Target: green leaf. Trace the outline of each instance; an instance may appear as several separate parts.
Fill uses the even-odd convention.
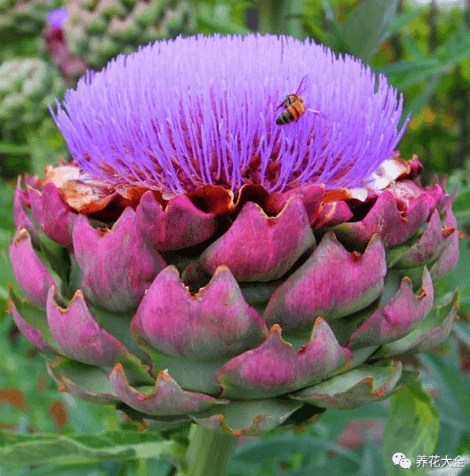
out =
[[[470,260],[470,240],[468,236],[459,241],[459,260],[456,266],[452,272],[442,278],[445,282],[447,289],[451,290],[458,286],[460,290],[460,309],[464,311],[470,311],[470,282],[469,278]]]
[[[384,41],[391,35],[398,32],[405,25],[412,20],[414,20],[420,13],[419,9],[414,10],[397,14],[393,17],[390,23],[388,33],[382,38],[382,42]]]
[[[309,434],[300,435],[299,434],[268,437],[257,442],[239,447],[235,452],[229,467],[228,476],[255,475],[270,475],[301,476],[322,474],[354,475],[361,464],[361,460],[356,453],[324,438],[313,437]],[[281,472],[277,472],[278,461],[291,462],[291,469],[286,468]],[[332,461],[326,457],[326,452],[336,455]],[[344,424],[344,412],[343,414],[343,426]],[[300,455],[300,459],[296,460]]]
[[[406,110],[406,115],[410,112],[415,113],[421,110],[435,92],[439,84],[442,74],[446,71],[446,66],[436,59],[428,59],[424,60],[397,62],[392,64],[379,66],[374,68],[376,72],[384,74],[396,88],[401,89],[415,85],[426,79],[431,78],[427,86],[422,90],[420,94],[414,97],[413,100]]]
[[[459,446],[458,450],[458,454],[461,454],[470,455],[470,434],[468,433],[466,434],[465,434]]]
[[[7,289],[12,282],[14,289],[18,291],[19,289],[18,285],[16,284],[15,277],[11,268],[7,247],[4,248],[0,248],[0,285],[2,288],[1,296],[4,297],[4,290]]]
[[[460,321],[455,323],[453,329],[459,341],[461,341],[469,350],[470,348],[470,325],[465,322]]]
[[[447,392],[446,406],[446,410],[454,416],[468,425],[470,425],[470,408],[468,404],[468,397],[470,394],[470,383],[463,378],[455,370],[444,364],[442,360],[432,355],[424,355],[420,355],[420,360],[433,370],[439,384],[439,388],[441,393]]]
[[[98,435],[56,435],[52,434],[34,435],[20,435],[10,432],[0,432],[0,464],[24,466],[28,465],[55,464],[66,465],[85,464],[95,462],[141,458],[157,458],[168,452],[180,451],[179,445],[172,441],[166,441],[159,434],[151,432],[121,431],[102,433]]]
[[[398,0],[365,0],[358,4],[342,23],[342,35],[345,43],[351,53],[362,59],[365,63],[369,63],[379,48],[383,39],[388,31],[396,10],[398,4]]]
[[[91,433],[96,434],[108,430],[115,430],[120,427],[112,425],[118,422],[115,406],[111,405],[95,405],[65,392],[61,394],[61,398],[66,410],[68,427],[72,433]]]
[[[448,66],[444,64],[437,60],[433,60],[434,64],[430,64],[427,60],[426,64],[422,61],[413,62],[414,66],[412,67],[410,72],[402,79],[394,82],[394,86],[399,89],[403,89],[412,86],[416,85],[422,81],[426,80],[430,77],[443,74],[448,72]]]
[[[467,210],[457,210],[454,214],[457,220],[461,222],[465,222],[470,221],[470,210],[466,209]]]
[[[468,188],[463,190],[459,190],[453,202],[452,208],[456,211],[464,210],[468,210],[468,208],[470,201],[470,188]]]
[[[15,226],[14,225],[12,207],[13,209],[13,196],[15,192],[15,184],[0,182],[0,212],[1,236],[0,247],[8,248],[8,243],[12,237]]]
[[[405,46],[406,50],[408,50],[410,55],[415,59],[420,60],[426,60],[425,53],[420,47],[418,41],[417,41],[410,35],[406,34],[404,35],[403,36],[403,42]]]
[[[253,444],[243,446],[235,451],[234,458],[241,461],[252,463],[259,463],[268,458],[288,459],[294,451],[300,451],[306,455],[308,460],[310,456],[314,455],[319,451],[333,451],[345,458],[351,463],[359,463],[360,461],[356,454],[349,450],[345,449],[336,443],[314,438],[306,438],[300,435],[286,435],[279,437],[265,439]]]
[[[0,286],[0,321],[1,323],[6,314],[5,312],[8,306],[7,305],[7,299],[8,293],[6,289]]]
[[[2,142],[0,142],[0,153],[4,154],[21,155],[29,155],[31,151],[31,149],[29,145],[21,145]]]
[[[36,174],[43,177],[45,167],[56,163],[59,157],[63,157],[68,155],[64,139],[51,118],[47,118],[40,124],[38,128],[30,129],[26,130],[26,135],[31,155],[31,167],[33,175]]]
[[[334,40],[330,39],[329,32],[325,30],[323,26],[319,25],[319,23],[316,18],[306,17],[308,16],[303,16],[303,23],[307,36],[311,37],[315,37],[318,41],[326,46],[330,46],[334,49],[332,45],[334,45]]]
[[[31,468],[33,467],[28,468],[27,473],[28,476],[64,476],[66,473],[66,476],[108,476],[111,474],[118,474],[116,473],[112,473],[106,468],[99,468],[95,462],[93,465],[87,465],[67,466],[65,473],[64,467],[59,466],[47,465]],[[25,468],[10,467],[1,469],[1,476],[25,476]],[[107,464],[109,466],[109,462],[103,463],[101,465]],[[115,465],[119,463],[111,463]]]
[[[403,115],[405,118],[409,113],[414,114],[422,110],[429,101],[436,91],[440,81],[442,75],[437,75],[432,77],[427,85],[419,94],[414,97]]]
[[[466,28],[462,31],[459,31],[450,36],[446,42],[437,49],[433,58],[399,62],[377,67],[374,70],[384,73],[396,87],[401,89],[413,86],[433,76],[445,74],[450,72],[455,67],[464,60],[470,57],[470,33]],[[414,49],[415,55],[419,54],[419,50]]]
[[[392,403],[384,431],[383,440],[383,453],[387,476],[403,476],[405,470],[399,465],[395,465],[392,458],[395,453],[403,453],[412,463],[410,468],[406,470],[406,474],[423,474],[424,468],[418,468],[416,462],[418,455],[431,455],[437,443],[439,430],[439,416],[428,393],[423,390],[419,381],[414,381],[392,397]]]
[[[404,61],[373,67],[374,71],[381,73],[387,76],[390,80],[394,80],[400,75],[409,75],[415,71],[425,68],[431,69],[432,68],[439,68],[442,64],[439,60],[435,59],[425,59],[427,60],[413,61]]]
[[[462,24],[460,30],[449,36],[445,43],[439,46],[435,53],[437,57],[441,59],[445,65],[449,67],[454,66],[470,56],[470,31]]]

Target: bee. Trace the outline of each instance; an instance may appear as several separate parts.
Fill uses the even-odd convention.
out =
[[[281,103],[275,108],[277,109],[283,106],[285,108],[277,118],[275,123],[278,125],[283,125],[299,119],[307,110],[316,114],[320,115],[321,112],[306,108],[304,100],[301,94],[307,89],[308,81],[308,74],[302,78],[296,93],[287,95]]]

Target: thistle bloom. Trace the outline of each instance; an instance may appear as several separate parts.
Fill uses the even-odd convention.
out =
[[[66,81],[70,84],[75,84],[75,80],[82,76],[86,71],[86,66],[81,59],[69,52],[63,32],[63,27],[68,17],[68,12],[66,8],[57,8],[49,11],[47,15],[47,27],[43,33],[43,37],[51,60],[58,67]]]
[[[68,16],[68,13],[66,8],[57,8],[59,9],[54,9],[49,11],[47,15],[47,22],[49,26],[53,28],[58,29],[62,28]]]
[[[403,103],[384,76],[376,77],[367,67],[349,56],[338,58],[326,48],[291,38],[255,35],[243,37],[196,37],[156,43],[126,57],[120,56],[99,73],[89,73],[52,113],[69,146],[74,162],[47,169],[45,179],[26,177],[26,191],[19,182],[14,202],[17,233],[10,250],[11,264],[26,301],[11,294],[9,309],[19,328],[47,357],[48,369],[63,390],[97,403],[116,403],[125,414],[155,428],[176,426],[189,421],[234,435],[255,434],[285,423],[312,420],[326,408],[353,408],[386,397],[413,377],[394,356],[433,349],[447,337],[456,314],[457,296],[435,305],[434,281],[454,267],[458,258],[458,234],[449,196],[440,182],[424,188],[415,180],[423,168],[416,157],[405,163],[394,150],[404,130],[399,128]],[[305,112],[289,124],[276,125],[284,97],[295,92],[305,77]]]
[[[228,38],[202,37],[158,43],[140,50],[139,54],[118,57],[99,75],[91,73],[79,83],[76,91],[69,91],[55,118],[78,165],[86,172],[115,185],[132,185],[179,195],[206,185],[220,185],[237,193],[246,182],[260,185],[269,192],[280,192],[311,183],[325,184],[327,189],[358,186],[390,156],[403,132],[396,130],[401,117],[403,102],[382,75],[378,78],[359,61],[349,57],[338,59],[325,47],[288,38],[250,36]],[[305,74],[310,81],[303,97],[308,107],[321,111],[320,115],[305,113],[296,128],[276,126],[277,106],[285,95],[295,92]]]

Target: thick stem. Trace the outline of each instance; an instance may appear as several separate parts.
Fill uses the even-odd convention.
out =
[[[257,5],[258,7],[258,26],[259,32],[263,34],[270,33],[276,33],[276,27],[275,22],[273,17],[275,16],[273,11],[275,7],[272,0],[259,0]]]
[[[192,425],[190,433],[190,444],[187,451],[188,476],[224,476],[233,452],[238,442],[238,437],[218,433],[212,430],[207,429],[201,425]]]
[[[259,21],[258,28],[261,33],[282,34],[286,34],[300,38],[302,37],[303,28],[302,19],[304,0],[258,0],[257,4]]]
[[[303,21],[302,17],[304,5],[304,0],[290,0],[284,4],[284,13],[285,23],[283,26],[283,33],[301,39],[303,38]]]

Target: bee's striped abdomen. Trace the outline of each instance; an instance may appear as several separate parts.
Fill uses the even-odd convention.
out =
[[[304,101],[302,97],[297,95],[292,94],[287,96],[281,105],[283,105],[286,107],[282,113],[278,116],[276,120],[276,124],[281,125],[287,124],[295,120],[297,120],[302,116],[305,111]]]

